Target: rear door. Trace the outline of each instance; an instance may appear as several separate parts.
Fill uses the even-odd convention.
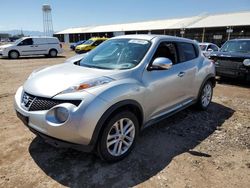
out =
[[[48,53],[48,42],[46,38],[34,38],[33,40],[34,42],[34,46],[33,44],[34,48],[34,54],[39,55],[49,54]]]
[[[183,81],[182,83],[184,87],[183,87],[182,93],[183,92],[182,100],[186,100],[186,101],[194,99],[196,94],[195,93],[194,91],[196,91],[194,83],[196,74],[198,70],[197,66],[199,63],[199,52],[198,47],[191,43],[185,42],[179,42],[178,41],[177,46],[179,57],[179,62],[176,66],[177,69],[177,66],[182,74],[183,72],[183,77],[182,75]]]

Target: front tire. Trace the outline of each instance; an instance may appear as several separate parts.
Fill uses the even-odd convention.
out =
[[[12,59],[18,59],[19,57],[19,53],[16,51],[10,51],[9,54],[9,58]]]
[[[211,82],[209,81],[207,81],[203,86],[200,93],[197,104],[198,108],[202,110],[206,110],[210,104],[212,99],[213,93],[213,87]]]
[[[138,134],[139,126],[138,120],[136,116],[132,113],[129,111],[122,111],[113,116],[107,123],[107,124],[102,132],[102,134],[97,146],[98,154],[100,157],[102,159],[109,162],[113,162],[118,161],[122,159],[130,153],[135,144],[136,139]]]

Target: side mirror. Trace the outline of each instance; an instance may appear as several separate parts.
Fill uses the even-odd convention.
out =
[[[149,66],[149,70],[167,70],[171,68],[173,64],[171,60],[168,58],[163,57],[159,57],[155,59],[152,64],[150,68]]]
[[[213,49],[210,48],[206,51],[210,52],[213,52]]]
[[[245,66],[249,66],[250,68],[250,59],[245,59],[243,62],[243,63]]]

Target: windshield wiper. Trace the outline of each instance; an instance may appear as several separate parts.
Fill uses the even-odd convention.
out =
[[[91,65],[82,64],[81,66],[89,67],[90,68],[103,69],[109,69],[111,68],[102,67]]]

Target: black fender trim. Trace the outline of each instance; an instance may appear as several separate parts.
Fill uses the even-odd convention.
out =
[[[90,147],[92,151],[94,150],[98,141],[99,136],[102,129],[105,125],[104,124],[108,119],[111,115],[113,113],[118,109],[130,105],[136,106],[140,111],[142,120],[143,122],[143,111],[141,106],[137,101],[133,100],[126,100],[118,102],[113,105],[107,110],[105,112],[101,117],[98,122],[95,128],[90,142],[88,146]]]
[[[203,81],[201,85],[199,91],[197,99],[198,98],[199,98],[201,94],[201,91],[204,85],[208,80],[212,78],[213,79],[215,80],[212,82],[213,87],[217,86],[216,85],[215,75],[213,74],[208,74]]]

